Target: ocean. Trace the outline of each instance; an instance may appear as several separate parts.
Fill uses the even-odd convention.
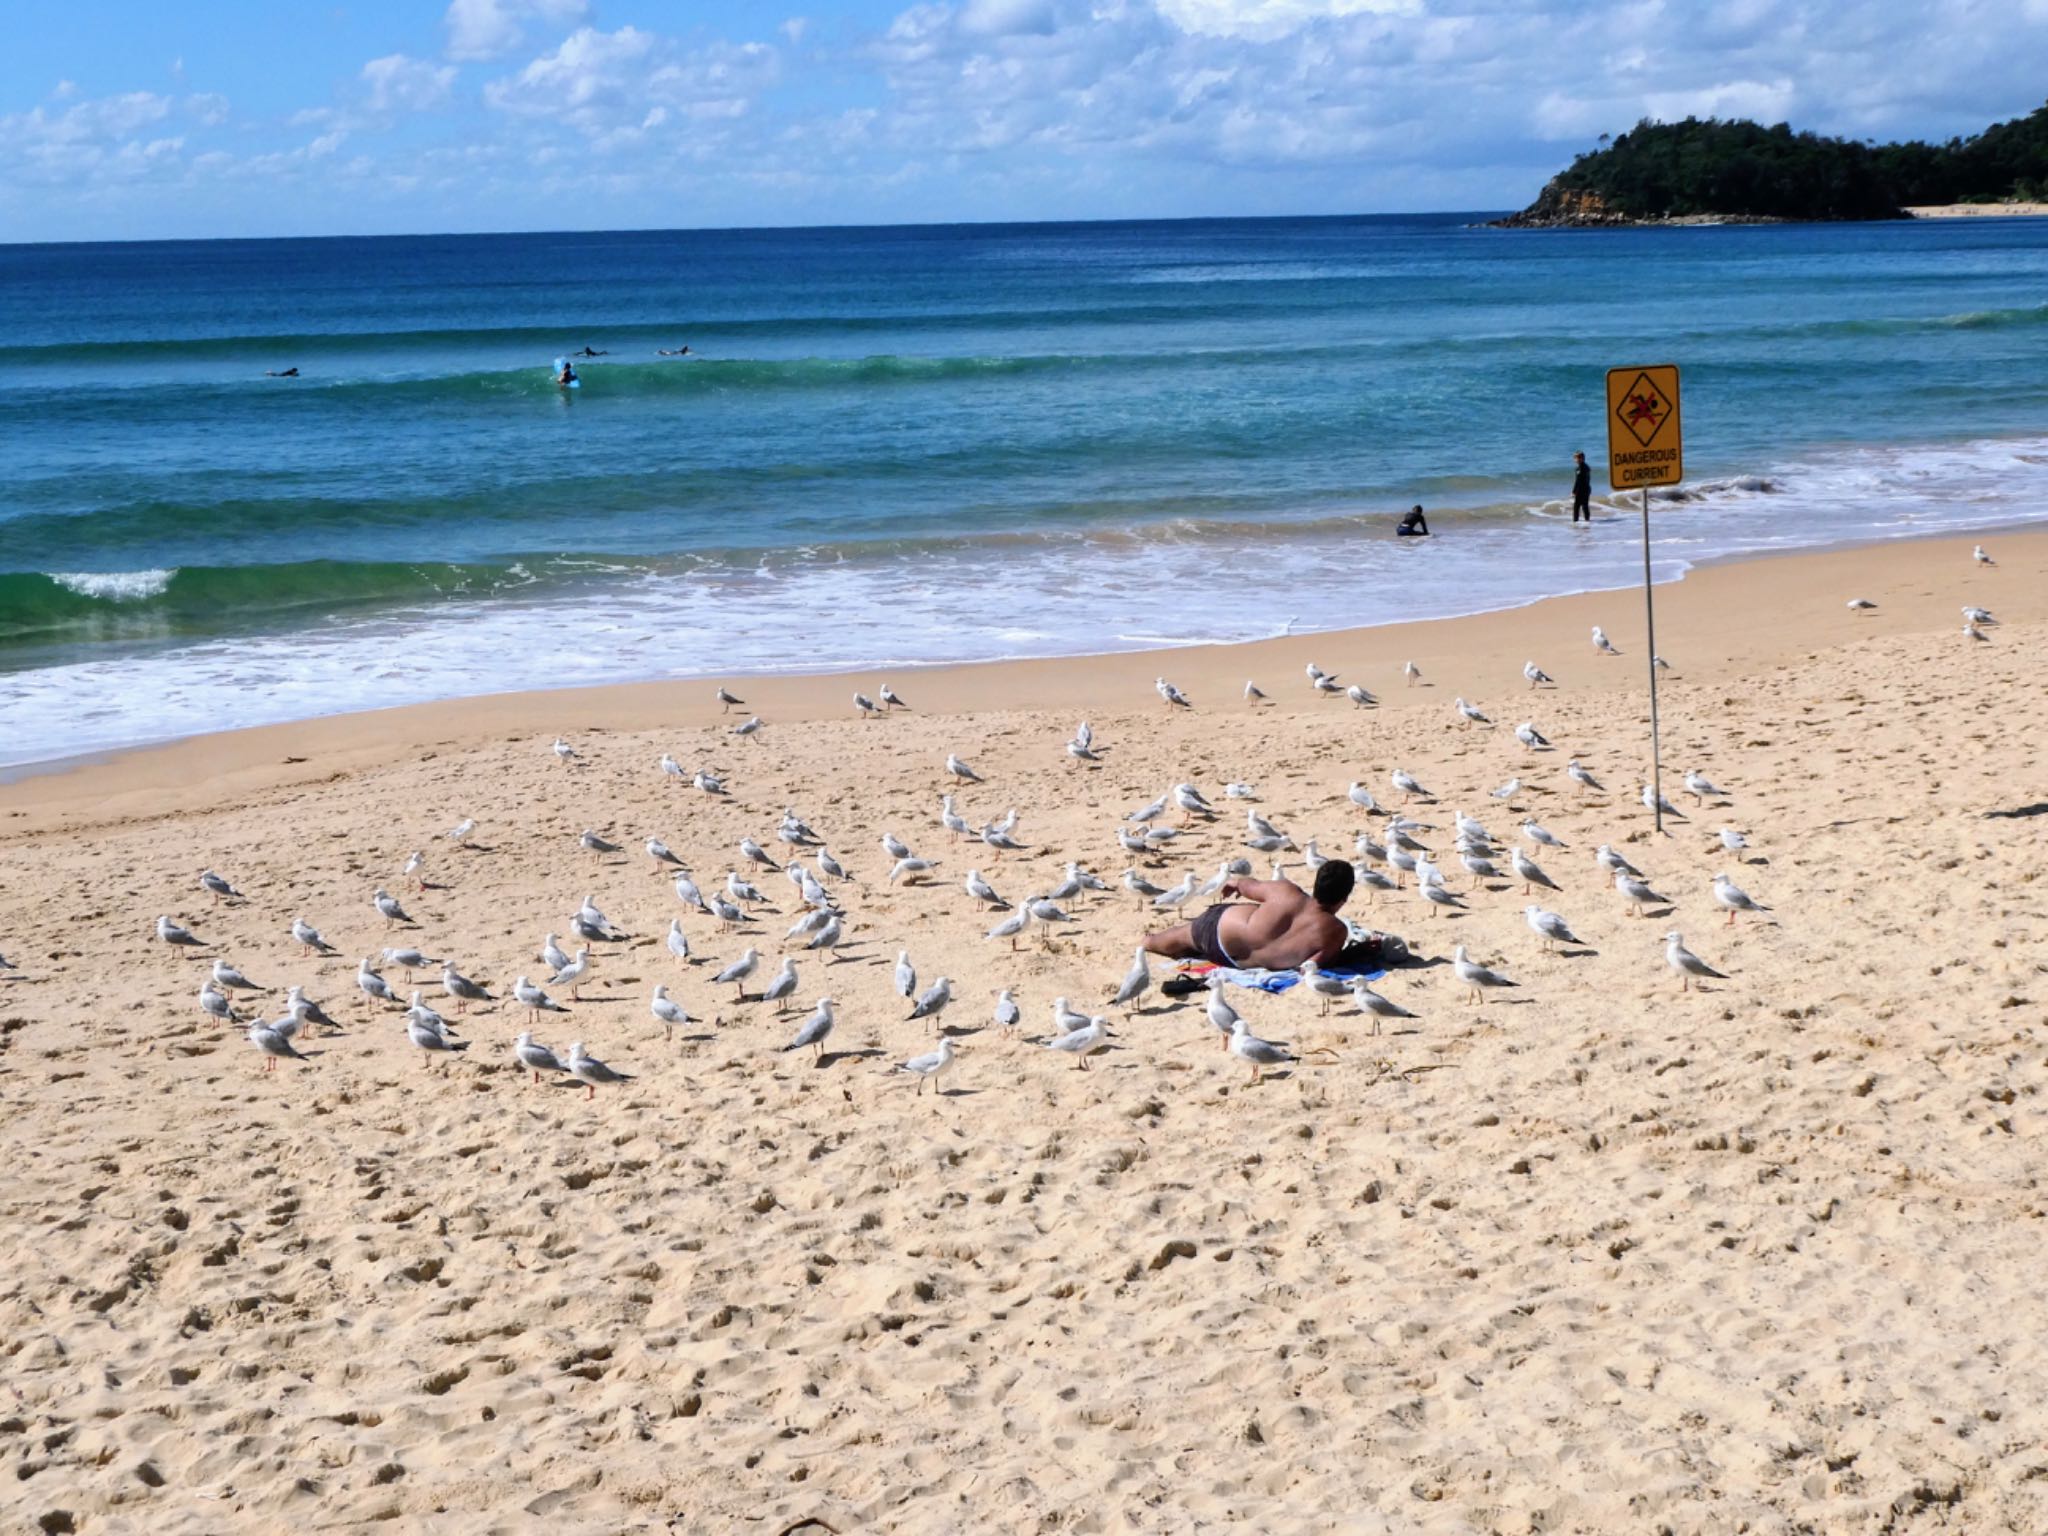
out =
[[[1590,232],[1509,232],[1451,216],[0,246],[0,438],[8,470],[0,537],[0,765],[40,761],[236,726],[485,692],[632,680],[883,666],[1182,645],[1479,611],[1641,579],[1637,514],[1605,505],[1591,531],[1567,526],[1572,450],[1602,462],[1606,368],[1669,361],[1683,368],[1687,484],[1652,501],[1654,570],[1664,580],[1707,558],[2033,521],[2048,513],[2048,221],[2030,219]],[[1420,501],[1437,537],[1396,543],[1393,520]],[[588,346],[577,391],[554,386],[551,360]]]

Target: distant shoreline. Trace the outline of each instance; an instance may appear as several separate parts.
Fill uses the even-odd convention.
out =
[[[1983,204],[1951,204],[1908,207],[1905,211],[1916,219],[1975,218],[1980,217],[2023,217],[2048,216],[2048,202],[2033,201]]]

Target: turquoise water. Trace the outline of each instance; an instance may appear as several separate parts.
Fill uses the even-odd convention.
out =
[[[0,315],[12,365],[0,412],[10,471],[0,536],[0,761],[28,761],[244,723],[506,688],[1109,649],[1231,638],[1497,607],[1556,591],[1627,584],[1639,567],[1632,520],[1560,528],[1572,449],[1600,451],[1607,366],[1672,360],[1684,367],[1688,487],[1657,504],[1655,555],[1664,576],[1704,556],[2028,520],[2048,506],[2048,222],[2033,220],[1576,233],[1492,231],[1449,217],[0,247]],[[1385,538],[1393,513],[1421,500],[1441,536],[1416,549]],[[579,392],[554,388],[549,360],[588,345]]]

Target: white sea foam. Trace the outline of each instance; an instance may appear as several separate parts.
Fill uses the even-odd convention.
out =
[[[81,596],[114,602],[142,601],[163,594],[178,571],[174,568],[119,572],[91,572],[49,573],[49,580]]]
[[[1633,586],[1642,574],[1637,509],[1631,504],[1597,506],[1595,527],[1576,531],[1545,518],[1432,511],[1437,538],[1397,542],[1383,513],[1355,533],[1324,509],[1307,525],[1247,526],[1224,537],[1049,539],[992,561],[982,545],[935,546],[911,561],[804,557],[787,550],[725,567],[643,571],[625,578],[336,618],[271,634],[211,641],[0,675],[0,765],[35,762],[219,729],[480,693],[679,677],[898,666],[1242,640],[1511,608],[1543,596]],[[1651,502],[1653,574],[1669,581],[1704,559],[2038,521],[2048,503],[2048,438],[1845,448],[1698,485],[1706,496]],[[790,626],[759,622],[765,605],[826,620]],[[63,579],[140,584],[170,571]]]

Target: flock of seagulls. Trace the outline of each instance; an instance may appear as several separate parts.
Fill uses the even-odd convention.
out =
[[[990,781],[958,753],[945,754],[934,826],[945,841],[980,852],[957,878],[971,911],[1002,913],[985,937],[1014,951],[1031,936],[1048,951],[1081,910],[1129,893],[1144,917],[1169,917],[1254,871],[1253,855],[1270,860],[1274,879],[1291,867],[1314,872],[1330,855],[1261,806],[1256,785],[1232,780],[1212,794],[1186,779],[1119,817],[1113,836],[1130,863],[1112,880],[1069,858],[1054,877],[1026,862],[1005,878],[1004,854],[1033,852],[1016,808],[987,823],[966,816],[959,797]],[[698,956],[681,915],[669,918],[664,947],[686,977],[706,963],[710,989],[734,988],[733,1003],[769,1005],[777,1018],[797,1010],[807,956],[829,965],[854,942],[857,878],[796,809],[787,807],[770,839],[739,838],[721,878],[700,884],[687,859],[655,834],[641,841],[653,872],[669,881],[685,915],[759,938],[774,901],[755,881],[785,880],[800,910],[772,964],[761,941],[724,960]],[[432,985],[460,1020],[475,1005],[521,1016],[510,1054],[534,1084],[556,1077],[596,1092],[635,1081],[573,1042],[564,1055],[534,1037],[548,1018],[572,1015],[608,947],[631,941],[589,894],[535,952],[542,970],[518,974],[504,993],[464,974],[455,959],[402,942],[361,956],[354,979],[362,1008],[396,1010],[424,1068],[469,1050],[462,1029],[424,1000]],[[1340,802],[1365,823],[1352,837],[1352,865],[1368,904],[1407,898],[1432,918],[1465,912],[1500,890],[1557,903],[1567,888],[1554,872],[1570,846],[1529,813],[1506,840],[1397,765],[1385,777],[1399,807],[1384,804],[1364,781],[1352,780]],[[244,973],[187,922],[164,913],[154,923],[159,942],[209,961],[196,998],[203,1015],[243,1029],[269,1072],[281,1061],[306,1062],[303,1042],[340,1027],[301,984],[285,989],[278,1009],[258,1004],[279,990]],[[1159,987],[1148,951],[1139,945],[1097,1014],[1057,997],[1042,1046],[1083,1068],[1115,1039],[1111,1015],[1130,1018]],[[948,1016],[960,1002],[958,982],[941,974],[922,985],[908,949],[900,950],[893,971],[905,1023],[927,1027],[938,1038],[891,1069],[916,1080],[918,1095],[952,1069],[962,1051]],[[1254,1036],[1214,975],[1202,1008],[1223,1049],[1249,1067],[1252,1079],[1302,1059],[1289,1045]],[[1629,917],[1674,910],[1682,901],[1609,842],[1595,847],[1589,862]],[[1359,976],[1334,975],[1307,965],[1299,981],[1324,1013],[1345,1003],[1374,1026],[1418,1015]],[[1229,825],[1220,804],[1242,804],[1241,852],[1162,885],[1147,872],[1179,854],[1182,837]],[[888,886],[923,883],[948,861],[887,829],[877,835]],[[1474,1005],[1519,986],[1500,958],[1478,959],[1457,943],[1450,969]],[[835,998],[818,994],[779,1050],[824,1057],[839,1019]],[[1589,951],[1570,917],[1533,898],[1522,907],[1525,925],[1546,952]],[[1486,795],[1512,804],[1556,747],[1532,720],[1514,727],[1525,767]],[[1663,934],[1663,961],[1685,992],[1728,975],[1688,947],[1676,928]],[[1720,871],[1704,896],[1729,926],[1745,915],[1770,922],[1774,910]],[[646,1009],[668,1042],[698,1022],[664,982],[654,986]],[[1578,757],[1566,758],[1558,791],[1578,802],[1616,804]],[[1304,671],[1311,694],[1374,707],[1373,695],[1310,662]],[[323,959],[340,951],[303,912],[282,925],[302,958]],[[365,899],[388,935],[423,927],[385,885]],[[1737,796],[1695,766],[1680,781],[1695,810],[1731,805]],[[250,906],[252,897],[211,866],[196,879],[211,908]],[[1025,1018],[1014,987],[1004,986],[986,1022],[1003,1038],[1018,1037]],[[661,774],[711,795],[727,794],[724,777],[661,756]],[[1107,749],[1084,720],[1063,746],[1071,763],[1099,762]],[[854,699],[863,717],[911,708],[886,682]],[[1495,718],[1460,695],[1451,702],[1455,724],[1491,731]],[[576,841],[602,865],[627,848],[586,828]],[[1709,845],[1741,859],[1750,852],[1749,833],[1722,825]],[[1166,709],[1194,710],[1191,695],[1162,675],[1154,688]],[[1690,816],[1643,784],[1639,804],[1683,824]],[[1530,692],[1555,687],[1553,674],[1530,659],[1520,670]],[[568,768],[583,761],[582,750],[558,736],[550,750]],[[402,877],[424,891],[425,854],[412,852]],[[1987,609],[1965,607],[1965,625],[1980,633],[1998,621]],[[467,817],[443,836],[458,847],[469,844],[478,822]],[[1601,628],[1593,627],[1596,654],[1621,654]],[[1256,708],[1273,700],[1250,680],[1243,695]],[[714,695],[725,712],[746,706],[723,686]],[[732,732],[757,738],[762,721],[751,714]],[[1422,676],[1412,661],[1401,669],[1410,686]]]

